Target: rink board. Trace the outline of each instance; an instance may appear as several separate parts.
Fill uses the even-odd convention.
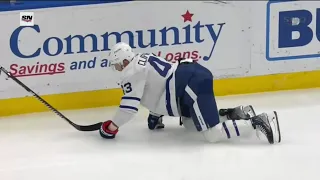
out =
[[[211,71],[215,77],[214,88],[217,96],[294,89],[320,87],[320,62],[318,46],[320,38],[319,27],[317,18],[320,13],[320,2],[287,1],[283,2],[249,1],[230,1],[222,2],[214,1],[168,2],[152,1],[146,2],[137,1],[115,3],[97,2],[70,2],[62,6],[57,1],[49,5],[44,2],[28,5],[17,5],[8,7],[0,6],[0,21],[7,25],[1,27],[0,35],[1,57],[0,65],[4,67],[24,83],[59,109],[69,109],[90,108],[104,106],[117,105],[122,94],[117,83],[120,75],[111,70],[108,56],[111,46],[121,40],[130,44],[136,52],[145,52],[154,53],[170,61],[181,57],[194,59]],[[0,77],[0,116],[47,111],[45,107],[12,81]],[[32,26],[21,25],[22,17],[21,12],[31,13],[34,18]],[[298,29],[309,29],[301,36],[297,36],[295,26],[305,26]],[[118,12],[122,12],[122,16],[114,17]],[[292,31],[292,37],[287,35]]]
[[[237,78],[218,80],[214,81],[214,89],[216,96],[220,96],[242,94],[284,90],[305,89],[317,87],[320,87],[320,83],[319,79],[320,75],[320,71],[313,71],[311,72],[304,72],[279,74],[241,78]],[[43,96],[44,99],[59,110],[65,110],[89,108],[118,105],[122,96],[122,89],[111,89],[109,90],[103,90],[71,93],[51,95],[47,95]],[[0,116],[7,116],[35,112],[44,112],[49,110],[46,107],[33,97],[25,97],[23,98],[17,98],[0,100],[0,103],[5,105],[0,110]]]

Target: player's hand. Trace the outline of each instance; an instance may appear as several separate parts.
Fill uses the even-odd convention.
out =
[[[103,138],[110,139],[116,138],[115,137],[118,132],[118,129],[117,129],[113,131],[109,129],[110,124],[114,123],[110,120],[109,120],[105,122],[101,125],[100,131],[99,129],[100,134]]]
[[[162,119],[163,115],[160,115],[150,112],[148,119],[148,128],[151,130],[158,129],[162,129],[164,128],[164,124],[162,123]]]

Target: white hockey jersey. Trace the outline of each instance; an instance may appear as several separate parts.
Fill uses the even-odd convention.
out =
[[[154,113],[171,116],[179,116],[175,93],[175,71],[179,63],[171,63],[160,57],[147,53],[137,54],[131,62],[123,69],[120,82],[124,94],[121,100],[120,106],[112,120],[117,126],[121,126],[131,120],[138,110],[140,104]]]

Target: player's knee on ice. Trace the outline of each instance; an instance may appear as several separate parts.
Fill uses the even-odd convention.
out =
[[[220,116],[220,123],[210,128],[210,126],[207,130],[201,131],[198,133],[202,133],[205,139],[210,142],[215,143],[219,142],[220,141],[224,141],[230,139],[234,139],[240,137],[247,137],[251,135],[253,131],[254,132],[250,121],[244,120],[236,120],[238,121],[232,120],[228,120],[226,116]],[[191,132],[197,132],[197,128],[195,126],[194,121],[190,118],[182,117],[181,120],[183,124],[184,128]]]
[[[230,139],[234,139],[240,137],[246,137],[251,136],[254,131],[250,121],[246,120],[227,120],[227,121],[220,123],[213,127],[208,129],[208,130],[202,132],[203,135],[206,140],[210,142],[215,143],[220,141],[224,141]]]
[[[192,121],[192,118],[185,117],[181,117],[181,121],[184,128],[185,128],[189,131],[197,132],[195,131],[197,131],[197,127],[196,129],[193,119]]]

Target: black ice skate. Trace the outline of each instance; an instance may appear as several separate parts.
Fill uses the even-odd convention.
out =
[[[220,109],[219,111],[219,115],[222,116],[226,116],[227,114],[228,119],[233,120],[248,120],[255,116],[256,116],[255,112],[252,106],[250,105],[244,107],[243,106],[239,106],[234,108],[224,109]]]
[[[279,143],[281,142],[281,135],[279,126],[278,117],[276,111],[271,112],[273,113],[263,113],[252,118],[251,121],[254,128],[255,129],[257,130],[257,133],[260,131],[261,132],[267,137],[268,141],[270,144]],[[257,134],[258,136],[259,138],[259,135]]]

